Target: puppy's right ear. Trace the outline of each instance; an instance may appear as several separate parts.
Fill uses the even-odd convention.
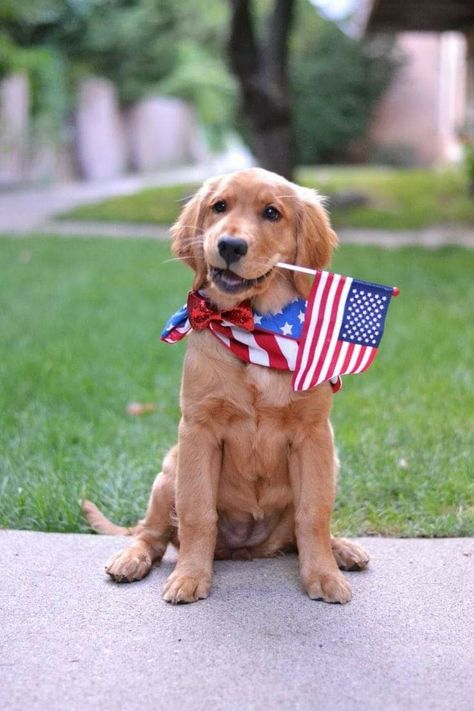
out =
[[[193,289],[202,288],[206,282],[207,272],[203,251],[203,233],[202,229],[204,217],[205,199],[209,191],[209,187],[206,182],[188,201],[182,210],[175,224],[171,227],[172,249],[173,254],[193,269],[195,273],[193,284]]]

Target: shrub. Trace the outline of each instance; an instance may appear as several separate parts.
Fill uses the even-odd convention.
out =
[[[371,41],[355,39],[346,35],[333,23],[323,19],[305,4],[300,4],[300,12],[294,34],[290,69],[291,83],[293,94],[293,122],[297,163],[305,164],[340,161],[347,157],[348,151],[356,142],[364,139],[376,102],[388,86],[400,62],[394,53],[392,41],[381,37]]]

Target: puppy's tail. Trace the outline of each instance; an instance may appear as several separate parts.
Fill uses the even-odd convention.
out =
[[[83,514],[91,528],[100,534],[113,535],[134,535],[139,530],[139,526],[131,527],[123,527],[115,524],[105,517],[105,516],[91,501],[84,499],[81,506]]]

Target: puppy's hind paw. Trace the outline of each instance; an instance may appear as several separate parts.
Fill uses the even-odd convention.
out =
[[[331,541],[332,547],[332,551],[337,564],[340,569],[348,571],[353,571],[362,570],[366,568],[369,562],[370,558],[367,552],[361,546],[354,542],[344,538],[336,538]]]

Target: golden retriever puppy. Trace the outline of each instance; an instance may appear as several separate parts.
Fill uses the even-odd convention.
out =
[[[344,539],[331,538],[330,521],[336,492],[337,461],[329,418],[333,395],[329,382],[305,392],[292,391],[292,373],[242,361],[223,345],[208,328],[189,332],[181,388],[181,416],[177,444],[168,454],[154,483],[145,517],[133,530],[112,525],[89,501],[83,507],[90,524],[100,532],[134,534],[132,545],[109,560],[105,571],[117,582],[140,580],[163,555],[170,541],[179,548],[178,561],[164,588],[163,599],[173,603],[192,602],[208,596],[211,586],[214,558],[246,558],[274,556],[283,551],[298,550],[302,583],[310,598],[343,604],[351,599],[351,588],[339,569],[363,569],[369,558],[360,546]],[[172,231],[172,252],[194,270],[193,290],[199,290],[213,309],[228,310],[248,301],[258,314],[274,314],[297,298],[308,298],[312,277],[276,268],[279,260],[316,269],[327,265],[337,241],[317,194],[262,169],[251,169],[208,180],[184,208]]]

